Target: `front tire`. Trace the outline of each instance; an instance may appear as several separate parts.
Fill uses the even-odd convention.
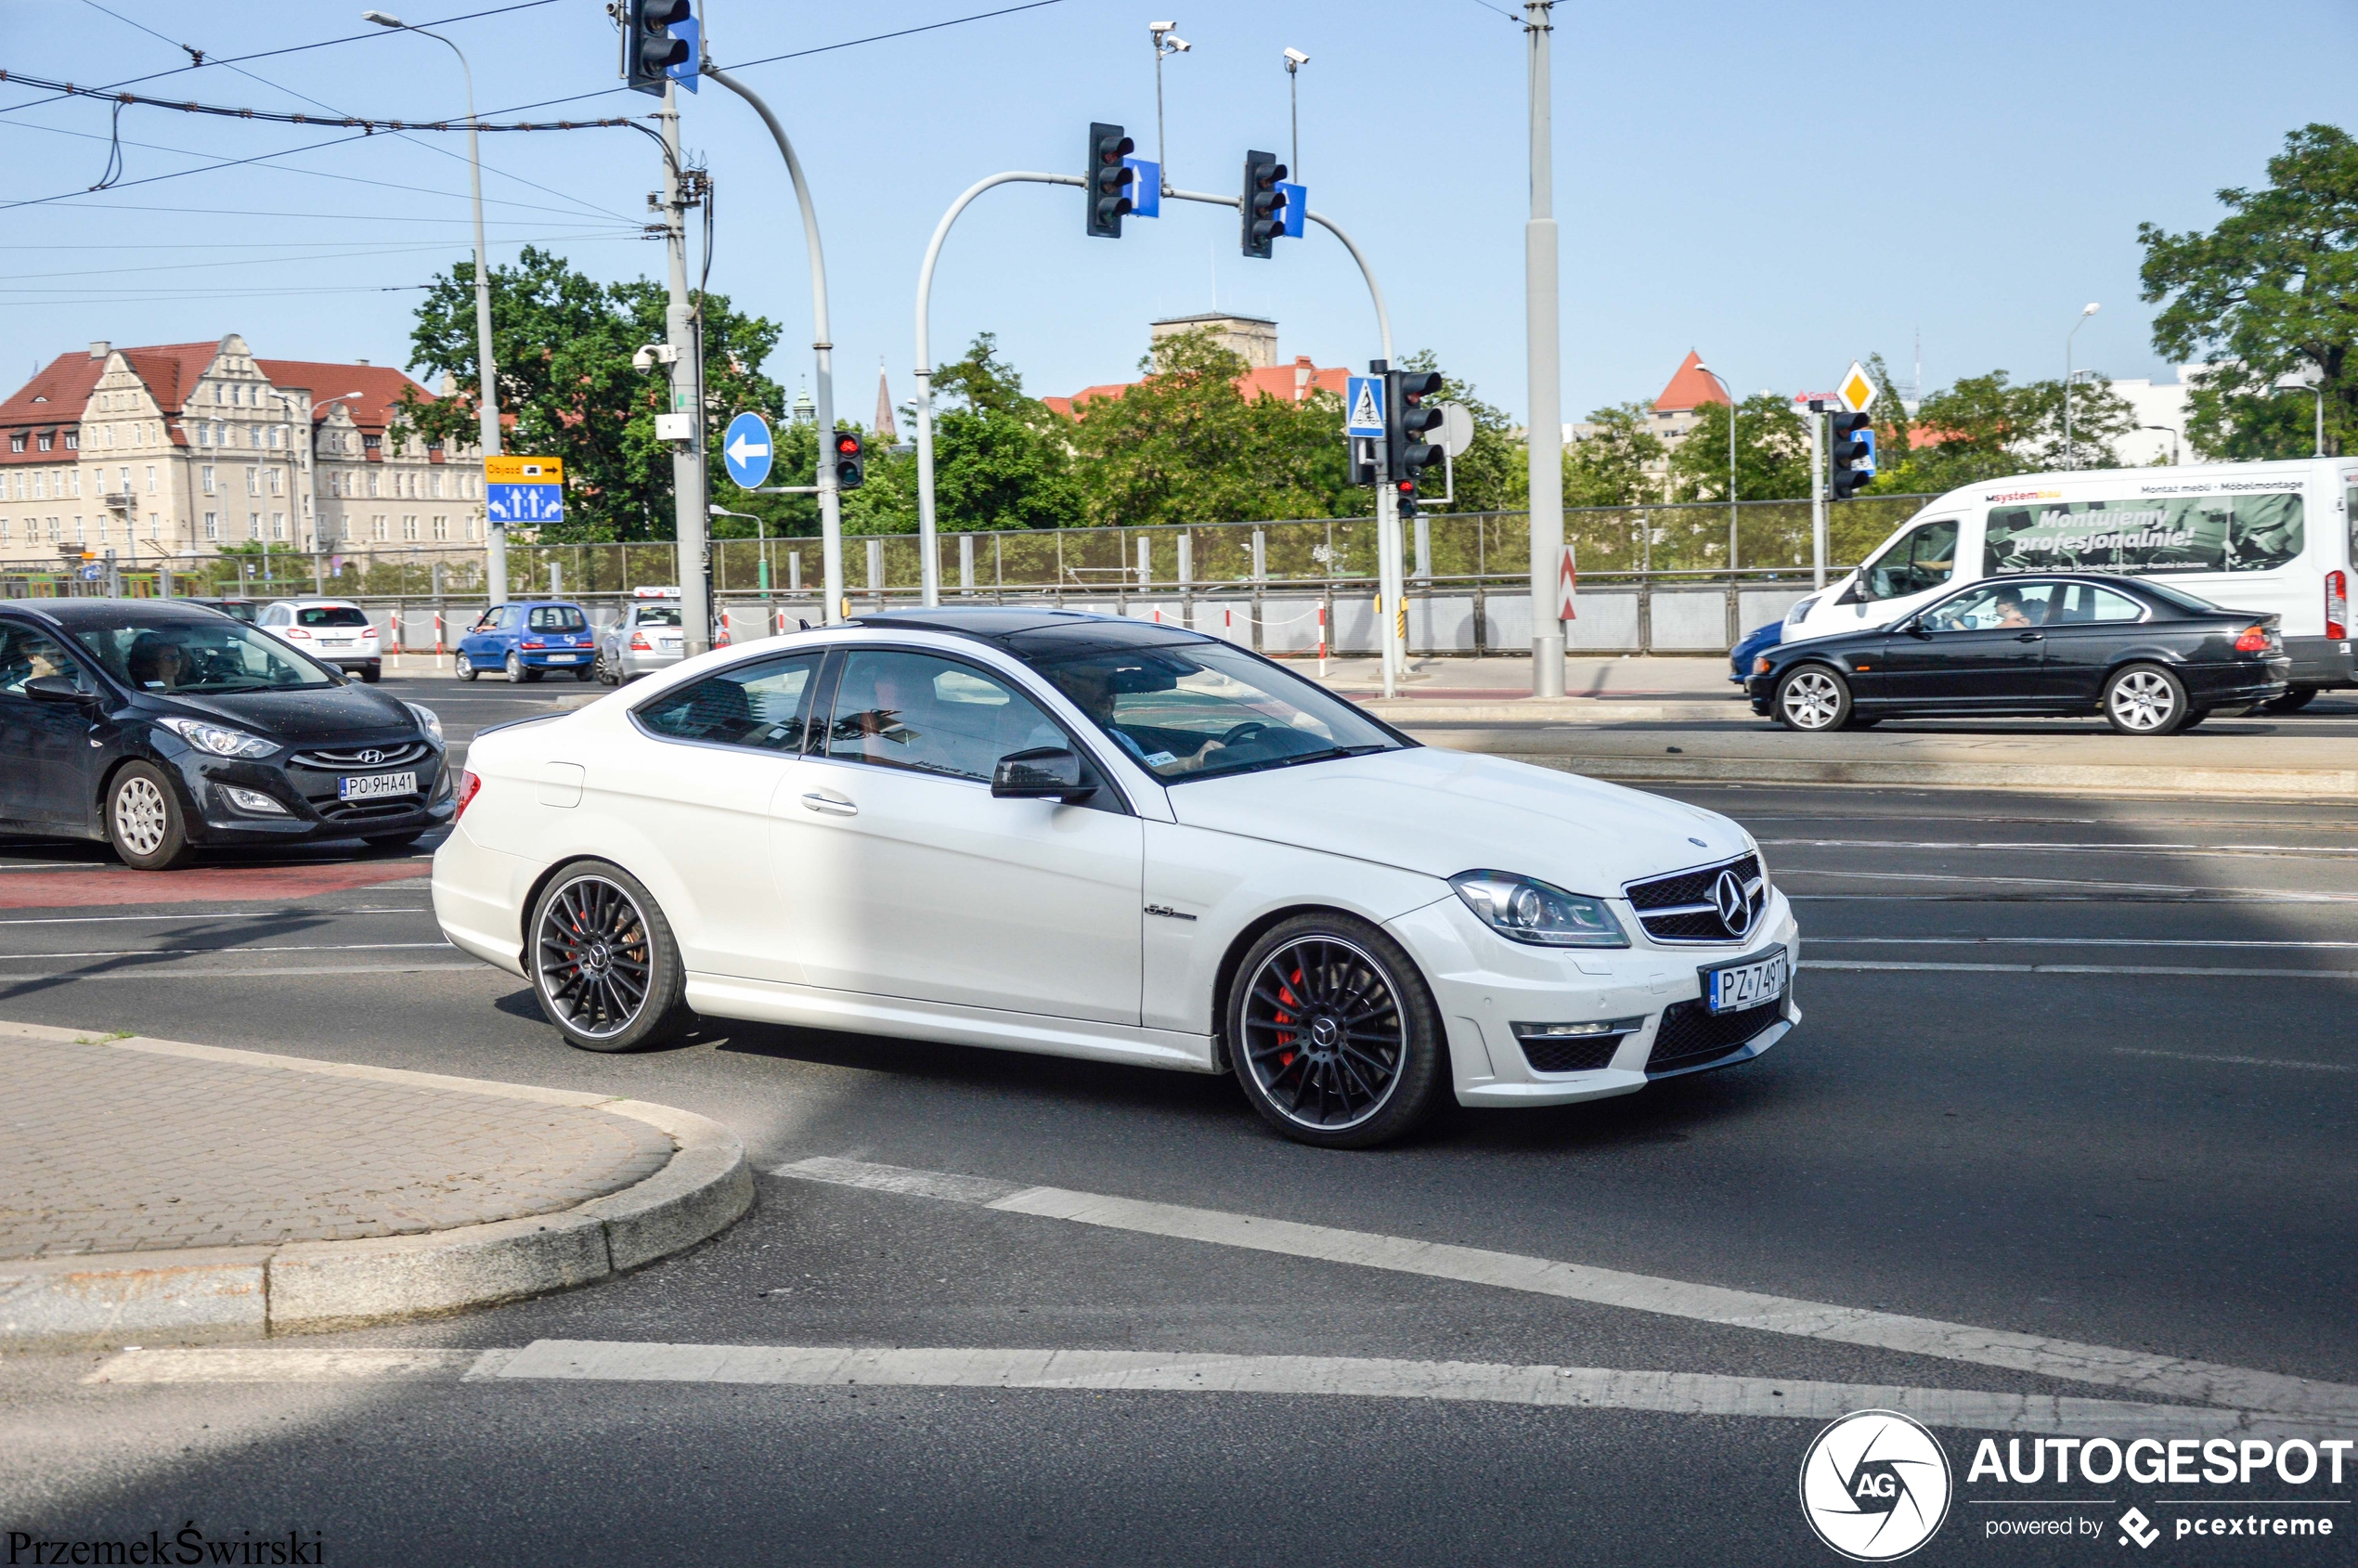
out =
[[[593,668],[599,682],[609,687],[618,687],[621,683],[619,673],[601,650],[596,658]]]
[[[1447,1081],[1445,1040],[1437,1008],[1407,952],[1375,926],[1347,914],[1320,913],[1285,920],[1260,938],[1239,965],[1225,1004],[1226,1038],[1235,1073],[1254,1108],[1277,1131],[1295,1141],[1327,1148],[1362,1148],[1400,1136],[1428,1116]]]
[[[454,656],[454,674],[462,681],[472,682],[477,680],[480,672],[466,654],[460,653]]]
[[[190,862],[196,852],[188,838],[181,803],[171,783],[160,769],[146,761],[134,761],[121,769],[108,789],[106,824],[110,845],[125,863],[136,869],[154,871],[177,869]]]
[[[2186,726],[2191,706],[2183,681],[2165,667],[2152,664],[2131,664],[2114,673],[2104,685],[2103,710],[2111,727],[2118,732],[2142,736],[2166,735]]]
[[[528,929],[527,965],[541,1011],[577,1049],[611,1053],[667,1043],[688,1031],[695,1018],[684,1001],[684,972],[674,936],[652,895],[636,878],[608,862],[586,859],[564,866],[537,900]]]
[[[2259,710],[2272,714],[2287,714],[2301,711],[2318,695],[2319,688],[2297,686],[2290,688],[2282,694],[2261,705]]]
[[[1824,665],[1806,664],[1784,675],[1777,687],[1772,706],[1776,720],[1789,729],[1810,734],[1842,729],[1850,719],[1854,706],[1849,688],[1840,674]]]

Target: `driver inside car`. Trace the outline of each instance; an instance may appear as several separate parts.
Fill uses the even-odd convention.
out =
[[[1144,763],[1163,774],[1194,772],[1205,767],[1226,745],[1221,738],[1207,735],[1198,748],[1183,757],[1168,751],[1150,752],[1122,727],[1117,714],[1115,670],[1106,665],[1087,660],[1076,660],[1045,671],[1051,682],[1095,723]]]

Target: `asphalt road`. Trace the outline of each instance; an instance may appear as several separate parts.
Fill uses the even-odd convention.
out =
[[[1853,790],[1701,788],[1673,792],[1743,820],[1802,914],[1804,1026],[1750,1066],[1583,1108],[1447,1114],[1410,1143],[1370,1154],[1315,1153],[1269,1135],[1227,1081],[783,1029],[716,1024],[677,1049],[613,1057],[569,1051],[538,1017],[525,987],[438,945],[418,860],[252,867],[185,903],[0,908],[0,1017],[639,1095],[725,1121],[765,1170],[822,1156],[1434,1241],[2341,1383],[2357,1382],[2358,1049],[2345,1017],[2358,996],[2358,822],[2329,809]],[[129,1386],[84,1383],[97,1353],[0,1364],[0,1527],[52,1536],[317,1531],[330,1562],[1828,1562],[1795,1501],[1795,1473],[1822,1420],[1693,1411],[1308,1393],[759,1385],[671,1372],[656,1381],[461,1379],[462,1355],[434,1375]],[[852,1186],[765,1175],[756,1213],[709,1245],[606,1286],[443,1321],[302,1341],[304,1348],[480,1351],[564,1340],[691,1345],[1048,1348],[1631,1369],[1789,1380],[2155,1402],[2167,1392],[1721,1321]],[[1976,1432],[1943,1429],[1958,1500],[1918,1562],[2061,1562],[2121,1551],[2111,1522],[2133,1502],[2165,1529],[2212,1502],[2338,1519],[2331,1539],[2156,1543],[2183,1562],[2348,1561],[2358,1464],[2335,1486],[1968,1485]],[[458,738],[549,693],[422,683]],[[18,877],[108,879],[96,853],[0,846],[0,900]],[[1994,1522],[2076,1514],[2105,1523],[2101,1538],[1991,1537]]]

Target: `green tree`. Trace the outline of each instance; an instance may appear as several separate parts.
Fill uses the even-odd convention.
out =
[[[1587,421],[1592,433],[1566,446],[1563,452],[1564,505],[1572,507],[1636,505],[1661,499],[1660,479],[1649,467],[1661,461],[1665,448],[1661,439],[1651,432],[1653,408],[1649,402],[1636,401],[1593,410]]]
[[[1735,488],[1738,500],[1808,499],[1810,483],[1809,435],[1805,419],[1784,395],[1763,392],[1745,398],[1733,412],[1735,439]],[[1727,403],[1713,401],[1700,406],[1697,422],[1669,458],[1672,495],[1679,500],[1726,500],[1730,486],[1729,448],[1730,410]]]
[[[1464,406],[1473,421],[1474,435],[1467,450],[1453,460],[1455,497],[1448,509],[1452,512],[1518,511],[1528,505],[1529,481],[1527,448],[1513,421],[1504,411],[1478,397],[1473,385],[1445,373],[1440,399]],[[1435,353],[1422,348],[1398,362],[1399,369],[1429,372],[1439,369]],[[1354,511],[1366,511],[1373,504],[1359,492],[1345,502]],[[1337,427],[1326,430],[1326,439],[1341,443]]]
[[[2141,225],[2143,300],[2165,305],[2153,322],[2156,351],[2179,362],[2204,353],[2209,367],[2190,395],[2187,437],[2202,453],[2238,460],[2304,456],[2313,451],[2313,405],[2307,395],[2270,395],[2276,379],[2302,369],[2324,378],[2327,451],[2339,452],[2358,417],[2358,364],[2350,352],[2358,333],[2358,142],[2339,127],[2315,123],[2287,136],[2284,151],[2267,163],[2268,186],[2257,191],[2228,188],[2216,193],[2230,214],[2213,230],[2173,235],[2151,224]]]
[[[1264,395],[1249,400],[1237,387],[1248,363],[1205,330],[1165,337],[1141,365],[1145,379],[1120,395],[1092,402],[1072,427],[1084,517],[1098,525],[1256,521],[1340,515],[1347,492],[1340,401],[1321,392],[1298,404]]]
[[[2063,383],[2059,378],[2014,385],[2003,370],[1964,379],[1924,399],[1911,424],[1896,432],[1903,449],[1883,458],[1873,493],[1935,493],[2013,473],[2050,471],[2066,467]],[[2118,463],[2110,443],[2135,426],[2134,409],[2100,377],[2081,382],[2073,393],[2071,453],[2079,468],[2108,467]]]
[[[672,447],[654,437],[654,418],[667,404],[665,377],[631,368],[636,349],[665,337],[666,290],[648,279],[600,285],[549,252],[527,245],[513,266],[493,267],[492,331],[502,415],[513,418],[502,444],[508,451],[560,457],[567,470],[566,521],[540,528],[542,538],[556,541],[668,538],[674,534]],[[773,322],[734,312],[725,295],[691,299],[701,314],[711,492],[723,505],[772,517],[772,533],[814,529],[815,507],[779,504],[805,499],[746,497],[727,481],[717,440],[719,426],[737,411],[762,411],[777,422],[784,412],[782,390],[760,370],[779,334]],[[431,280],[413,326],[411,363],[430,375],[451,374],[460,395],[430,401],[408,395],[399,408],[394,434],[455,443],[474,438],[479,385],[472,262],[462,262]],[[750,524],[731,529],[751,537]]]

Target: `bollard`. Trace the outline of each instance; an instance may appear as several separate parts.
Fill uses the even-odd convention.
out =
[[[1319,666],[1319,673],[1322,679],[1328,675],[1328,651],[1326,607],[1322,604],[1316,610],[1317,639],[1317,654]]]

